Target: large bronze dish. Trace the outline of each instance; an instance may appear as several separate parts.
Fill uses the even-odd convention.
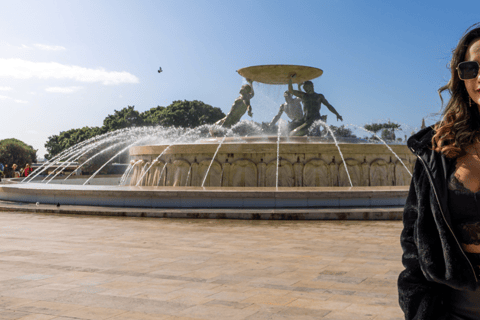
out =
[[[292,78],[292,83],[302,83],[308,80],[314,79],[322,75],[324,73],[321,69],[312,67],[297,65],[260,65],[258,66],[253,66],[244,68],[237,70],[240,75],[247,79],[267,84],[288,84],[289,78]]]

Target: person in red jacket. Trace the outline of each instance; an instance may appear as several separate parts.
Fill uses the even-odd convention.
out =
[[[24,176],[27,177],[28,177],[28,176],[33,170],[28,163],[27,163],[24,170]]]

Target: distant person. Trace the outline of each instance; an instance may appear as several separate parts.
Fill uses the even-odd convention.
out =
[[[20,177],[20,173],[18,170],[17,172],[18,166],[15,164],[13,164],[12,167],[12,178]]]
[[[417,158],[403,214],[403,230],[399,241],[403,250],[402,263],[405,268],[400,274],[398,280],[399,302],[407,320],[441,319],[458,320],[480,320],[480,195],[480,74],[479,70],[480,58],[480,22],[466,31],[454,50],[449,65],[451,77],[446,85],[439,89],[440,93],[447,91],[449,95],[449,100],[442,114],[442,120],[421,130],[408,139],[408,147]]]
[[[303,136],[307,134],[310,127],[314,122],[321,119],[320,112],[322,102],[332,113],[334,113],[337,117],[337,121],[339,120],[343,121],[343,119],[338,113],[335,109],[325,98],[323,94],[315,93],[313,83],[310,81],[305,81],[303,85],[305,92],[298,90],[293,90],[292,83],[292,78],[289,79],[288,90],[290,93],[302,99],[304,115],[303,123],[289,133],[292,136]]]
[[[28,163],[27,163],[24,170],[24,177],[28,177],[28,176],[33,170]]]
[[[5,178],[9,178],[10,176],[11,167],[10,169],[7,163],[6,165],[5,163],[4,168],[4,176]]]
[[[223,127],[229,128],[239,122],[243,115],[247,112],[250,117],[254,117],[253,116],[252,108],[250,104],[250,99],[252,99],[254,95],[253,84],[252,80],[247,79],[248,84],[243,85],[240,91],[240,95],[234,102],[229,113],[222,119],[214,123]]]

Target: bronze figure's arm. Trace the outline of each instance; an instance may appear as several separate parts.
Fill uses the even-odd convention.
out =
[[[343,119],[335,109],[326,99],[323,95],[320,95],[320,102],[324,104],[331,112],[337,116],[337,121],[339,120],[343,121]]]
[[[276,124],[280,118],[284,111],[285,104],[282,104],[279,109],[279,111],[277,115],[273,118],[269,125],[272,126]]]
[[[293,90],[292,79],[292,77],[289,78],[288,89],[289,93],[290,93],[300,98],[303,98],[304,94],[305,93],[299,90]],[[300,89],[301,84],[298,85],[299,89]]]

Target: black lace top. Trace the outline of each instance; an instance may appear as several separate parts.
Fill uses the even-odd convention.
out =
[[[475,193],[466,188],[455,176],[455,171],[450,176],[448,186],[448,204],[452,219],[452,224],[455,233],[459,241],[460,241],[467,256],[476,269],[478,277],[480,274],[480,191]]]

